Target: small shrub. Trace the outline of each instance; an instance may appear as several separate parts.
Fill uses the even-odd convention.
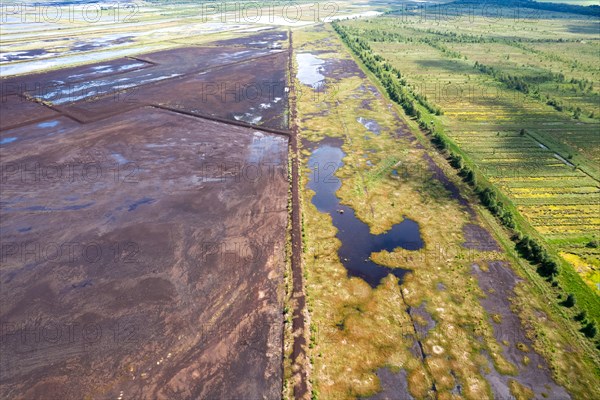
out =
[[[564,307],[570,308],[574,306],[575,304],[575,298],[573,294],[571,293],[569,293],[566,299],[566,300],[561,303]]]
[[[595,323],[593,322],[589,322],[580,330],[586,337],[591,338],[595,337],[597,333],[597,329]]]
[[[585,310],[577,314],[574,318],[575,321],[581,322],[585,320],[586,318],[586,312]]]

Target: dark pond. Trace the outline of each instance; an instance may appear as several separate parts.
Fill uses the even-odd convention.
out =
[[[405,218],[401,223],[394,225],[388,232],[378,235],[371,234],[368,225],[356,218],[354,211],[351,207],[340,204],[336,194],[341,185],[340,179],[334,173],[343,165],[342,160],[345,155],[338,144],[327,144],[318,144],[310,156],[309,163],[311,170],[308,187],[316,193],[312,201],[319,211],[330,214],[334,225],[339,230],[336,236],[342,243],[338,254],[349,275],[362,278],[373,287],[378,286],[382,279],[390,273],[401,279],[408,270],[397,268],[388,268],[377,264],[370,260],[370,254],[384,250],[391,251],[399,247],[409,250],[420,250],[424,245],[418,225],[415,221]]]

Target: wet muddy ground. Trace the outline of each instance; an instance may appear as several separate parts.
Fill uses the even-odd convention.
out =
[[[112,102],[106,113],[79,120],[70,117],[69,107],[85,106],[86,98],[56,108],[28,100],[18,93],[3,96],[0,155],[2,159],[0,298],[1,342],[0,397],[17,399],[148,398],[158,399],[239,398],[280,398],[282,381],[282,301],[284,250],[287,215],[287,137],[233,124],[222,123],[145,105],[143,101],[131,108]],[[163,68],[198,74],[196,68],[214,68],[267,55],[258,50],[236,56],[223,47],[224,56],[207,56],[205,50],[175,51],[147,56],[148,60],[121,59],[108,66],[93,65],[11,80],[11,88],[37,81],[87,82],[133,76]],[[168,84],[153,93],[165,103],[179,101],[181,95]],[[270,62],[269,76],[285,79],[285,66]],[[124,72],[115,69],[136,63],[145,64]],[[276,107],[286,108],[284,97]],[[183,106],[193,107],[193,97]]]
[[[465,242],[463,243],[463,247],[470,249],[474,249],[480,251],[501,251],[501,250],[498,244],[488,231],[482,227],[478,225],[469,223],[463,226],[463,234]]]
[[[107,94],[100,97],[92,97],[87,101],[62,105],[57,108],[79,120],[87,121],[93,120],[115,112],[114,102],[119,103],[120,108],[132,109],[145,105],[158,105],[192,113],[201,116],[211,116],[224,118],[233,121],[241,121],[266,127],[283,129],[287,128],[287,102],[285,88],[285,73],[283,69],[272,67],[276,65],[286,66],[286,53],[278,53],[220,67],[201,72],[184,75],[157,83],[133,87],[111,94],[112,87],[103,87]],[[175,96],[167,95],[176,92]]]
[[[288,37],[288,33],[285,31],[269,29],[265,31],[241,38],[236,37],[236,38],[222,40],[210,43],[211,45],[220,46],[238,46],[260,48],[279,49],[287,45]]]
[[[563,387],[557,385],[552,378],[551,373],[546,362],[532,347],[532,342],[527,336],[520,319],[511,309],[510,299],[514,294],[514,288],[518,281],[518,277],[504,261],[492,261],[487,264],[488,270],[484,272],[477,263],[472,266],[473,275],[477,277],[479,286],[487,296],[480,301],[487,313],[496,316],[496,320],[492,322],[494,329],[494,335],[497,341],[503,344],[503,356],[517,367],[519,373],[514,377],[503,375],[497,372],[490,362],[490,372],[485,375],[496,398],[506,398],[510,392],[508,380],[513,379],[532,390],[536,399],[548,398],[565,400],[571,398]],[[527,356],[527,363],[523,358]]]
[[[409,394],[408,387],[407,374],[405,370],[401,370],[397,373],[395,373],[388,368],[380,368],[376,374],[380,381],[381,386],[384,390],[367,399],[372,400],[414,400],[414,397]]]
[[[287,129],[287,103],[286,80],[287,54],[279,49],[249,47],[261,38],[259,34],[236,42],[249,46],[220,46],[184,47],[89,65],[21,77],[13,77],[1,80],[2,88],[2,99],[13,111],[23,107],[31,107],[26,100],[42,102],[81,122],[95,121],[125,111],[148,105],[158,105],[171,107],[203,116],[213,116],[278,129]],[[4,130],[24,121],[18,119],[2,125]],[[263,33],[270,41],[275,33]]]
[[[125,34],[111,34],[103,37],[99,37],[91,39],[83,39],[81,40],[75,39],[68,45],[57,45],[54,47],[45,42],[45,48],[40,48],[25,50],[5,51],[0,56],[0,62],[5,62],[24,61],[34,59],[50,58],[68,54],[73,54],[86,51],[97,50],[108,48],[112,48],[133,42],[134,36]],[[64,41],[60,40],[61,44]]]

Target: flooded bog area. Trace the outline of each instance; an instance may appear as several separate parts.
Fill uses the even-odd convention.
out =
[[[329,140],[325,143],[317,143],[312,151],[308,163],[310,170],[308,188],[316,192],[311,201],[320,212],[326,213],[331,216],[333,224],[338,230],[336,236],[342,243],[338,251],[339,258],[350,276],[360,277],[373,287],[378,286],[382,279],[391,273],[401,279],[407,270],[399,268],[389,268],[374,263],[370,258],[371,254],[385,250],[390,252],[397,248],[412,250],[421,249],[424,245],[417,222],[407,218],[395,225],[385,233],[378,235],[371,234],[369,226],[357,218],[353,209],[346,205],[341,204],[336,194],[342,183],[340,179],[335,175],[337,170],[343,166],[343,159],[345,155],[341,148],[342,143]]]
[[[318,57],[310,53],[300,53],[296,55],[296,60],[298,67],[297,77],[301,83],[316,89],[325,78],[323,74],[323,70],[325,62]]]

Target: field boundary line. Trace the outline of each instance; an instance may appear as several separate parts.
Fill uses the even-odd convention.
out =
[[[310,362],[306,349],[308,342],[307,321],[308,317],[306,303],[305,287],[303,276],[303,252],[301,202],[299,177],[300,171],[299,162],[298,139],[299,131],[297,121],[297,107],[295,87],[294,57],[292,32],[290,28],[288,50],[289,58],[288,62],[290,86],[290,93],[288,105],[290,110],[289,124],[292,131],[290,145],[292,163],[291,167],[292,205],[291,215],[292,223],[291,235],[292,249],[292,292],[291,297],[293,306],[292,317],[292,330],[293,340],[291,360],[292,364],[293,394],[295,399],[310,399],[311,395],[310,378],[309,380]]]
[[[163,110],[175,113],[215,122],[223,123],[225,124],[262,131],[269,133],[285,136],[289,138],[293,135],[290,131],[280,129],[254,125],[241,121],[230,120],[225,118],[208,115],[204,114],[196,113],[184,110],[180,110],[160,105],[146,105],[149,107]]]

